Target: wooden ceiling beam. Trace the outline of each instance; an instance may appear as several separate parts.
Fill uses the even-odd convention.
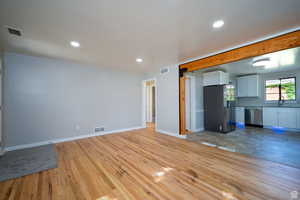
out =
[[[215,55],[183,64],[179,66],[181,70],[185,68],[188,72],[195,71],[201,69],[220,65],[241,60],[244,59],[262,55],[282,50],[298,47],[300,46],[300,30],[292,32],[276,37],[266,40],[262,41],[242,47],[225,52]]]

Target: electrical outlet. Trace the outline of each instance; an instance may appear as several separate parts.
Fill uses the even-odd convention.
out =
[[[97,132],[99,132],[104,131],[104,127],[96,127],[94,131]]]

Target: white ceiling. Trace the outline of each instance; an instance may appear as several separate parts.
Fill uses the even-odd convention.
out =
[[[214,0],[93,0],[86,1],[80,0],[0,0],[0,45],[4,50],[56,58],[61,58],[86,63],[94,64],[104,67],[110,67],[141,72],[146,72],[165,65],[178,63],[191,58],[214,52],[293,28],[300,27],[300,0],[232,0],[228,1]],[[5,25],[13,26],[23,30],[23,38],[17,38],[8,34]],[[222,18],[225,22],[225,26],[218,31],[211,28],[212,21]],[[77,49],[71,48],[69,43],[72,39],[81,42],[81,48]],[[144,61],[141,65],[135,62],[136,57],[143,57]]]
[[[291,71],[300,70],[300,47],[296,47],[298,48],[294,48],[280,51],[268,54],[261,56],[250,58],[239,61],[234,62],[210,68],[204,69],[199,71],[203,72],[207,72],[219,70],[230,73],[231,74],[237,76],[235,75],[257,74],[269,73],[278,72],[284,72]],[[265,68],[264,66],[257,67],[253,66],[253,61],[254,61],[261,58],[269,58],[272,60],[278,61],[278,65],[269,68]],[[281,64],[280,61],[284,61]]]

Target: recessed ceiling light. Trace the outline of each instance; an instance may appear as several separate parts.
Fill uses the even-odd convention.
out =
[[[144,59],[138,58],[137,57],[136,62],[140,63],[144,61],[142,60]]]
[[[72,47],[80,47],[80,43],[76,41],[71,41],[70,44]]]
[[[220,28],[224,25],[224,21],[222,20],[218,20],[213,23],[213,28]]]

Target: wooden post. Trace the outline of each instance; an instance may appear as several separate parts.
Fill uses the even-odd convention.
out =
[[[180,85],[179,83],[180,91],[180,103],[179,101],[180,105],[180,134],[183,135],[185,134],[186,126],[186,119],[185,114],[186,116],[185,101],[185,77],[180,77]]]

